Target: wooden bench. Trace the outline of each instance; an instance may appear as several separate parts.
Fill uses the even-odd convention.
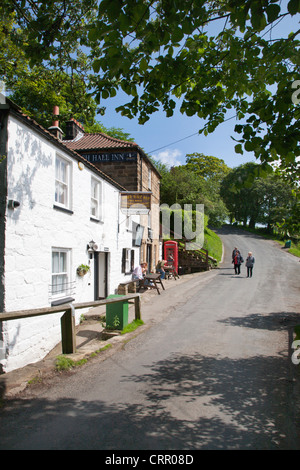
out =
[[[130,280],[120,283],[118,287],[118,294],[121,295],[126,295],[129,293],[136,293],[137,291],[137,285],[139,282],[139,280],[138,279],[132,280],[134,279],[130,279]]]
[[[159,283],[164,291],[165,289],[161,279],[161,274],[157,273],[156,274],[152,273],[154,274],[147,274],[141,282],[140,286],[138,290],[140,290],[141,287],[144,287],[157,290],[158,294],[160,294],[159,287]],[[149,282],[144,282],[147,281]]]

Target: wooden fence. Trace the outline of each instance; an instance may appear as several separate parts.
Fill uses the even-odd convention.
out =
[[[135,311],[135,319],[141,319],[141,301],[140,294],[130,294],[116,298],[112,298],[96,301],[73,304],[63,304],[58,306],[19,311],[5,312],[0,313],[0,321],[6,321],[27,318],[37,316],[53,314],[61,312],[65,312],[61,318],[62,354],[71,354],[76,352],[75,314],[75,310],[97,307],[103,305],[127,301],[134,299]]]

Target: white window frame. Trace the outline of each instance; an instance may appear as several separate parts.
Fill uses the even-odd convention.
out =
[[[55,164],[55,204],[60,207],[71,210],[71,188],[72,178],[71,176],[72,172],[71,161],[65,158],[60,155],[56,155]],[[62,174],[62,165],[65,165],[65,175]]]
[[[131,274],[134,268],[134,255],[135,251],[131,248],[123,248],[122,261],[122,273],[127,274]]]
[[[65,248],[59,248],[53,247],[51,255],[51,295],[52,299],[57,299],[62,298],[68,296],[70,292],[71,278],[71,249]],[[55,254],[58,254],[58,262],[55,262],[54,257]]]
[[[91,218],[102,221],[103,219],[103,200],[102,193],[103,189],[102,186],[102,181],[96,178],[92,177],[91,178],[91,195],[90,216]],[[94,187],[96,187],[96,191],[94,191]],[[93,209],[95,209],[95,213],[93,213]]]

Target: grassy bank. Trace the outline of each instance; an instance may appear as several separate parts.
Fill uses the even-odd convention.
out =
[[[207,227],[206,227],[204,231],[204,243],[203,248],[207,250],[208,250],[209,257],[210,256],[214,258],[218,261],[218,264],[221,260],[222,254],[222,242],[220,238],[217,234]]]

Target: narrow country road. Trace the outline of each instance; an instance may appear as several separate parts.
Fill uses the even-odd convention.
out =
[[[145,320],[155,317],[152,327],[129,342],[124,348],[103,362],[95,360],[78,372],[39,392],[36,396],[15,400],[0,412],[0,449],[105,449],[121,450],[264,449],[300,449],[300,366],[295,365],[291,360],[294,325],[300,324],[300,261],[274,243],[248,233],[224,228],[219,233],[224,244],[224,260],[219,269],[201,274],[190,281],[171,288],[160,296],[154,296],[151,305],[145,305]],[[246,279],[246,267],[242,266],[241,274],[235,276],[231,262],[231,253],[234,246],[239,247],[245,259],[248,251],[252,251],[256,261],[252,278]]]

